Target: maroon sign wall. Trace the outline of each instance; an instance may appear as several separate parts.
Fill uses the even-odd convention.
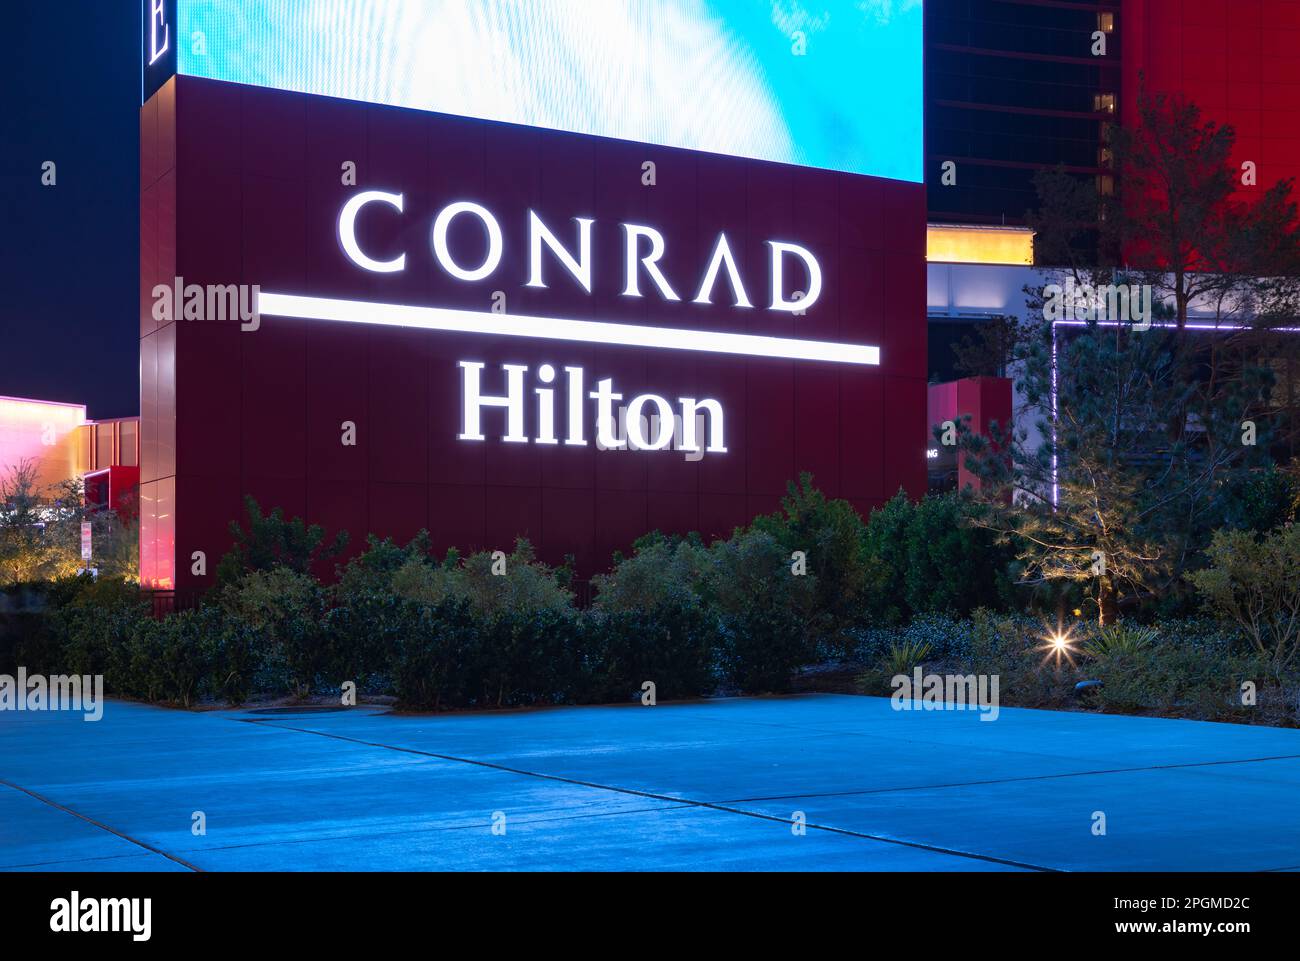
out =
[[[651,529],[718,536],[777,505],[788,481],[807,469],[822,489],[867,511],[903,487],[917,497],[925,490],[925,203],[924,186],[180,77],[163,87],[141,110],[141,234],[142,578],[153,586],[191,588],[209,585],[244,495],[352,536],[350,551],[361,550],[367,533],[404,540],[427,528],[437,549],[509,549],[517,536],[528,537],[547,561],[573,554],[584,573],[606,568],[611,554]],[[489,311],[499,291],[507,312],[879,345],[882,365],[867,367],[364,326],[264,316],[257,331],[241,331],[238,319],[155,320],[153,289],[180,276],[187,285],[259,284],[262,291]],[[724,406],[727,451],[691,461],[681,451],[600,451],[593,444],[594,414],[588,400],[587,447],[502,443],[504,412],[483,410],[485,442],[460,441],[462,360],[484,362],[483,392],[504,394],[503,363],[583,367],[588,391],[608,376],[626,400],[640,393],[716,399]],[[491,277],[469,284],[446,275],[434,259],[429,240],[433,215],[448,203],[469,200],[491,209],[504,233],[504,259]],[[796,243],[815,253],[823,273],[824,292],[804,317],[768,310],[768,240]],[[527,288],[529,209],[576,250],[575,217],[593,217],[593,291],[590,295],[547,253],[544,289]],[[666,237],[662,270],[683,300],[667,303],[643,276],[641,298],[624,297],[623,223],[650,225]],[[347,259],[337,239],[338,211],[360,189],[405,194],[403,214],[377,204],[359,222],[358,243],[374,259],[407,257],[402,273],[366,273]],[[719,232],[726,232],[754,308],[735,308],[724,270],[710,306],[692,303]],[[486,241],[473,221],[452,229],[451,250],[468,266],[481,262]],[[792,260],[786,290],[805,289],[806,278]],[[525,409],[529,436],[536,435],[530,376]],[[557,427],[564,425],[563,372],[557,380]],[[194,552],[204,552],[207,576],[193,575]],[[342,444],[344,421],[355,424],[356,445]],[[655,186],[643,184],[644,163],[655,164]],[[356,166],[356,186],[342,182],[347,162]]]

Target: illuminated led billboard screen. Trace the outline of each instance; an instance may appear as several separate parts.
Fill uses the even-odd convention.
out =
[[[178,73],[227,81],[921,183],[922,179],[922,0],[347,0],[179,0]]]

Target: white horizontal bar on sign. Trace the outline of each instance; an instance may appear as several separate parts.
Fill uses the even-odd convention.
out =
[[[258,313],[264,315],[467,333],[704,352],[861,365],[879,365],[879,347],[873,346],[722,332],[703,331],[569,319],[504,314],[448,308],[389,304],[262,292],[259,298]]]

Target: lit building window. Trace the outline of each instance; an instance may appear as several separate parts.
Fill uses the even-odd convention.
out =
[[[95,461],[94,465],[96,469],[103,469],[114,465],[113,447],[113,423],[98,424],[93,427],[95,438]]]
[[[119,425],[119,460],[121,466],[138,466],[138,443],[137,438],[138,434],[136,421],[122,421]]]

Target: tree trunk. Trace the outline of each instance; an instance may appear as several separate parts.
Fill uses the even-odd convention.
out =
[[[1115,589],[1109,576],[1104,576],[1098,579],[1097,601],[1098,609],[1098,625],[1103,627],[1115,623],[1118,617],[1118,609]]]

